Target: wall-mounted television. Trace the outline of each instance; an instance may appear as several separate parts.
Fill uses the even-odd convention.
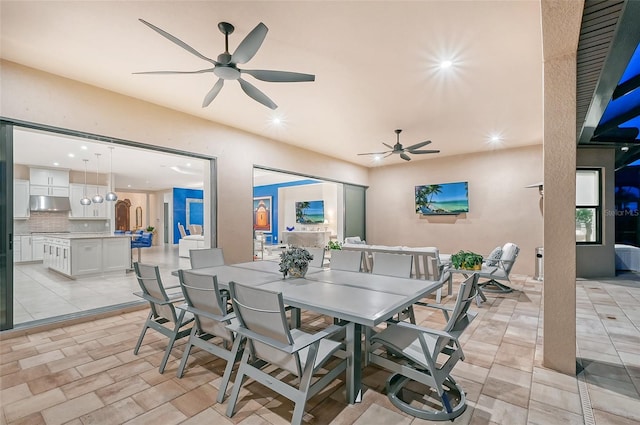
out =
[[[464,213],[469,212],[468,191],[468,182],[454,182],[448,183],[415,186],[415,209],[416,213],[424,215],[447,215]]]
[[[296,223],[307,224],[319,224],[324,223],[324,200],[317,200],[315,201],[307,201],[295,202]]]

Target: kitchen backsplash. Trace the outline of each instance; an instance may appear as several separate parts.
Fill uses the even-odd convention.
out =
[[[29,234],[33,232],[65,232],[82,233],[87,232],[96,233],[109,232],[109,220],[69,220],[69,212],[40,212],[32,211],[28,220],[14,220],[14,233],[18,235],[21,234]]]

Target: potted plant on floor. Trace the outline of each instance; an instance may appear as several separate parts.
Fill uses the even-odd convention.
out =
[[[482,265],[483,259],[482,255],[469,251],[460,250],[459,252],[451,256],[451,263],[455,269],[480,270]]]
[[[283,273],[283,277],[286,278],[288,274],[292,277],[304,277],[308,269],[309,261],[313,259],[313,255],[309,253],[306,249],[298,247],[293,247],[282,252],[280,256],[280,267],[279,271]]]

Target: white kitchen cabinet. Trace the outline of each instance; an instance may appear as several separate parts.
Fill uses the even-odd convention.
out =
[[[45,236],[31,236],[32,257],[32,261],[38,261],[43,260],[44,252],[44,246]]]
[[[85,188],[83,184],[69,184],[71,210],[69,218],[72,219],[108,219],[107,210],[108,201],[103,201],[103,203],[97,204],[93,203],[87,206],[81,205],[80,200],[85,196]],[[86,191],[87,197],[91,198],[95,195],[97,191],[104,197],[107,191],[107,186],[98,186],[97,190],[95,184],[91,186],[87,186]]]
[[[79,239],[73,241],[72,247],[73,259],[71,266],[71,275],[75,275],[94,274],[102,272],[102,239]]]
[[[27,218],[30,216],[29,201],[29,180],[14,180],[13,191],[13,203],[14,209],[13,214],[14,218]]]
[[[69,196],[69,172],[66,170],[62,170],[35,168],[30,168],[30,189],[29,193],[32,195],[65,196]]]
[[[22,236],[20,237],[21,243],[20,242],[21,248],[21,254],[20,261],[22,262],[31,261],[32,259],[32,237],[30,236]]]
[[[13,245],[13,250],[14,260],[13,258],[14,263],[19,263],[21,260],[21,236],[15,236],[14,234]]]
[[[30,178],[31,184],[39,185],[44,186],[56,186],[67,187],[69,184],[69,172],[66,170],[51,169],[41,168],[30,168]]]

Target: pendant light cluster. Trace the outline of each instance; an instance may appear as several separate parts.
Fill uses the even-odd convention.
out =
[[[85,170],[83,198],[80,200],[80,204],[86,206],[90,205],[93,203],[98,204],[103,203],[105,199],[108,201],[116,201],[118,198],[114,192],[110,191],[106,193],[105,197],[100,195],[98,181],[99,183],[99,159],[101,155],[100,153],[96,153],[96,194],[91,198],[87,198],[87,165],[88,159],[83,159],[85,166],[84,165]],[[110,161],[110,177],[112,172],[112,159],[113,147],[110,147],[111,152]]]

